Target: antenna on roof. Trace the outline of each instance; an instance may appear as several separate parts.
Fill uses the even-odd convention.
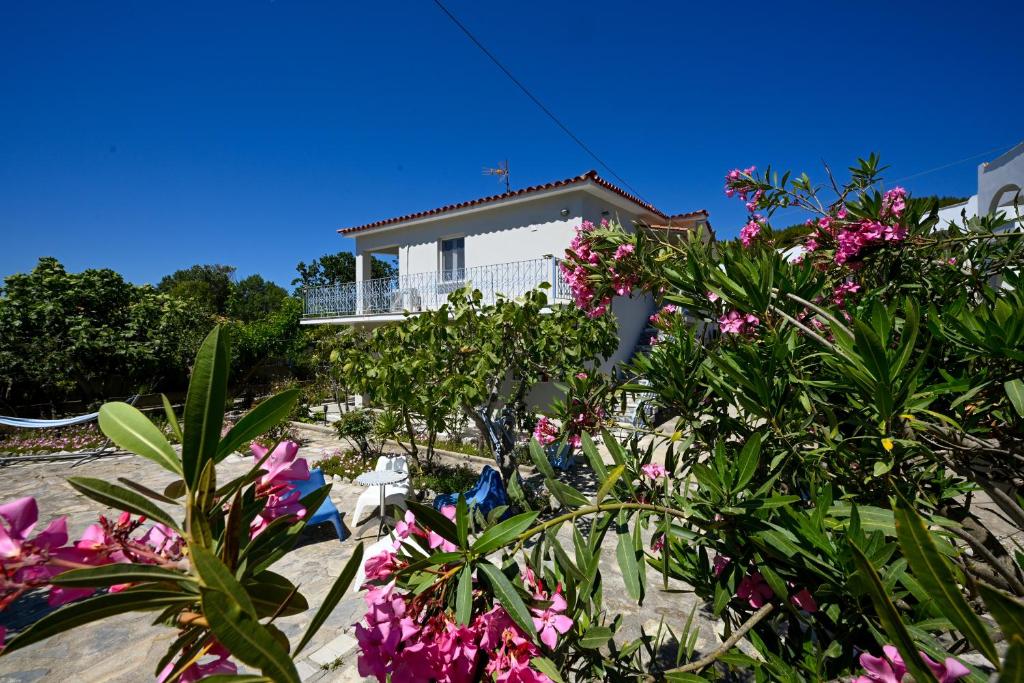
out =
[[[491,175],[499,177],[499,182],[503,177],[506,187],[506,193],[511,193],[510,174],[510,170],[509,161],[506,159],[503,164],[499,164],[498,168],[493,168],[485,167],[483,170],[483,175]]]

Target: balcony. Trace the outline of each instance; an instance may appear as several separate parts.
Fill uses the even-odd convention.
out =
[[[404,275],[307,289],[303,292],[304,306],[303,322],[310,325],[319,322],[371,322],[375,319],[399,317],[406,312],[417,312],[436,309],[446,302],[450,294],[467,285],[483,294],[483,303],[494,303],[500,295],[509,298],[518,297],[546,282],[552,284],[552,289],[548,291],[549,301],[563,301],[569,299],[570,293],[558,267],[559,259],[551,257],[454,270]]]

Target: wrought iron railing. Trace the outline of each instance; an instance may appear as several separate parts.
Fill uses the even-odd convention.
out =
[[[549,298],[556,301],[568,298],[570,290],[558,267],[559,260],[552,257],[454,270],[396,276],[330,286],[306,288],[303,293],[305,318],[337,317],[432,310],[445,303],[451,293],[467,285],[481,292],[485,303],[493,303],[500,295],[510,298],[521,296],[544,282],[551,284]]]

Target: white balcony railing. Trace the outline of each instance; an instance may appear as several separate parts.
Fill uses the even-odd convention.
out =
[[[435,309],[445,302],[451,293],[467,285],[481,292],[485,303],[492,303],[501,295],[510,298],[521,296],[544,282],[553,284],[548,294],[550,300],[561,300],[569,297],[569,289],[558,267],[559,260],[552,257],[446,271],[405,275],[367,280],[360,282],[304,289],[304,317],[308,319],[400,313],[404,311],[416,312]]]

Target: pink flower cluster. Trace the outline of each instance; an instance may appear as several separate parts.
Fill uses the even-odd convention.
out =
[[[833,292],[832,300],[834,304],[841,307],[845,306],[846,299],[849,295],[854,294],[860,291],[861,287],[860,285],[852,281],[847,281],[837,286]]]
[[[282,517],[292,517],[297,521],[305,516],[306,511],[300,503],[301,493],[292,482],[300,480],[309,480],[310,474],[307,461],[302,458],[295,459],[300,445],[293,441],[283,441],[277,445],[272,452],[266,447],[254,442],[251,447],[255,462],[259,463],[270,451],[270,454],[260,467],[267,472],[257,482],[256,493],[257,498],[266,498],[265,508],[255,518],[250,527],[251,537],[261,534],[273,520]]]
[[[657,463],[649,463],[642,466],[641,470],[645,476],[655,481],[663,478],[667,476],[667,471],[664,466]]]
[[[119,563],[159,564],[177,569],[182,559],[182,540],[175,531],[161,524],[154,525],[138,538],[133,537],[145,521],[142,517],[134,519],[125,511],[114,523],[101,515],[97,523],[89,526],[78,541],[68,545],[67,517],[56,518],[42,531],[32,536],[38,517],[38,506],[35,498],[27,497],[0,506],[0,611],[28,590],[50,587],[49,604],[56,606],[91,595],[96,590],[89,588],[64,588],[50,585],[52,578],[67,570]],[[115,592],[127,586],[119,585],[111,588]]]
[[[542,446],[548,445],[558,440],[559,430],[557,426],[546,416],[542,416],[537,422],[533,435]]]
[[[755,165],[741,170],[739,169],[734,169],[728,172],[725,177],[725,193],[727,197],[739,196],[739,198],[745,201],[749,200],[750,179],[756,170]],[[760,194],[757,198],[760,199]]]
[[[740,229],[740,239],[742,244],[745,248],[749,248],[762,230],[764,222],[764,217],[756,214]]]
[[[550,678],[529,667],[530,660],[541,653],[538,648],[515,623],[499,603],[487,612],[476,616],[469,625],[460,625],[444,610],[431,609],[430,594],[415,596],[397,591],[393,581],[384,585],[371,585],[365,597],[367,612],[363,621],[354,628],[360,647],[358,666],[360,675],[395,681],[451,683],[468,683],[475,680],[482,658],[485,672],[501,683],[550,683]],[[531,608],[531,615],[541,641],[547,647],[554,648],[560,635],[571,629],[573,621],[564,615],[567,605],[559,589],[549,596],[528,569],[523,580],[538,602],[548,606]],[[383,552],[390,558],[367,564],[366,574],[369,581],[388,580],[398,544],[411,536],[430,537],[435,534],[419,528],[410,512],[405,519],[396,528],[398,538],[392,551]],[[443,544],[429,540],[430,546],[447,550]],[[443,510],[447,517],[453,515],[455,510]]]
[[[859,659],[861,665],[865,670],[865,674],[855,679],[854,683],[902,683],[903,679],[907,672],[905,663],[896,647],[892,645],[883,646],[884,656],[876,657],[868,653],[863,653]],[[925,664],[933,673],[940,683],[952,683],[970,674],[969,669],[953,657],[946,658],[943,663],[935,662],[923,652],[918,652]]]
[[[599,317],[606,312],[611,302],[610,296],[597,297],[595,287],[589,280],[589,272],[585,264],[592,266],[600,263],[600,256],[592,247],[589,234],[595,229],[592,222],[584,220],[576,229],[576,233],[567,252],[568,259],[560,263],[559,267],[563,276],[570,288],[575,304],[593,318]]]
[[[737,311],[733,310],[718,318],[719,328],[723,334],[731,334],[748,335],[753,334],[756,328],[760,323],[760,318],[751,314],[744,314]]]
[[[673,304],[667,304],[658,311],[649,317],[649,323],[656,325],[668,323],[670,317],[678,312],[678,307]]]
[[[847,212],[845,207],[840,207],[835,218],[825,217],[807,223],[817,228],[805,240],[803,246],[807,252],[814,252],[820,249],[822,241],[831,240],[835,245],[834,262],[838,265],[850,264],[854,265],[866,249],[905,240],[908,234],[907,229],[899,224],[899,219],[906,207],[906,191],[902,188],[898,187],[883,194],[880,220],[863,219],[858,221],[847,221]]]
[[[774,592],[767,583],[761,573],[757,571],[751,571],[744,576],[737,587],[735,597],[746,602],[752,609],[759,609],[769,602],[774,598]],[[797,608],[809,613],[815,613],[818,609],[817,603],[809,590],[805,587],[790,594],[789,601]],[[715,577],[719,577],[731,563],[731,559],[723,555],[716,555],[713,564],[713,573]],[[795,586],[790,582],[789,586],[791,591]]]

